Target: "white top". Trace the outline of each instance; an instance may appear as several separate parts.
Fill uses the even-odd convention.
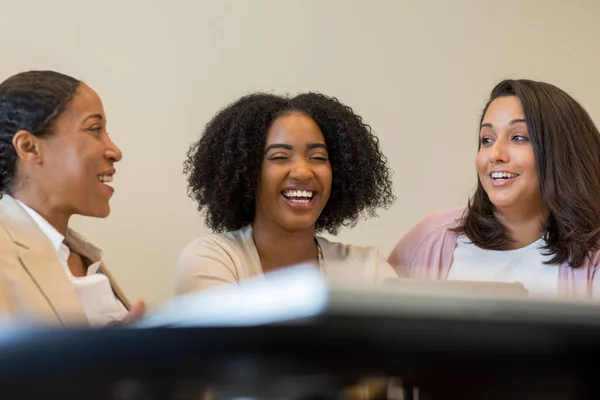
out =
[[[179,257],[176,269],[176,294],[182,294],[205,289],[224,284],[231,284],[235,285],[251,277],[262,276],[263,272],[258,252],[253,239],[251,224],[239,230],[220,234],[210,234],[195,239],[186,246]],[[323,271],[328,282],[338,284],[360,284],[379,283],[389,278],[399,278],[391,266],[382,258],[377,248],[357,246],[331,242],[324,238],[316,237],[323,254]]]
[[[108,277],[103,274],[98,272],[101,264],[101,260],[92,260],[93,263],[87,267],[87,275],[84,277],[76,277],[72,274],[68,265],[68,259],[70,255],[70,250],[64,242],[65,237],[59,232],[38,213],[34,210],[18,200],[16,200],[36,223],[44,234],[50,241],[57,254],[59,261],[63,266],[66,274],[73,284],[80,299],[86,315],[91,326],[103,326],[112,321],[119,321],[126,317],[128,312],[124,305],[115,295],[113,291]]]
[[[559,266],[544,264],[544,262],[550,260],[552,256],[544,255],[543,247],[545,243],[543,237],[525,247],[513,250],[485,250],[475,245],[464,235],[458,235],[457,244],[453,254],[453,259],[447,279],[452,280],[502,282],[517,282],[523,284],[531,295],[554,296],[558,295],[558,280]]]

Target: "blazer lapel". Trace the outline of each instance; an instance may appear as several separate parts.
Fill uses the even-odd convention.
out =
[[[82,256],[86,257],[90,262],[94,263],[100,260],[100,265],[98,271],[107,277],[114,293],[123,304],[128,311],[130,307],[130,302],[123,292],[110,272],[102,260],[103,258],[103,251],[94,245],[82,235],[69,228],[66,236],[66,241],[71,249]]]
[[[102,261],[99,271],[106,276],[109,280],[112,288],[114,292],[117,297],[123,304],[127,310],[130,310],[131,304],[129,300],[121,288],[118,284],[116,280],[112,275],[103,262]]]
[[[87,318],[73,284],[69,279],[49,240],[21,206],[10,196],[4,195],[0,202],[0,216],[2,222],[14,243],[20,248],[19,258],[23,267],[27,272],[49,304],[60,323],[65,326],[87,324]]]

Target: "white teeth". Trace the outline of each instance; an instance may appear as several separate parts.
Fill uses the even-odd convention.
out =
[[[493,179],[504,179],[513,178],[518,176],[518,174],[516,174],[505,172],[493,172],[492,171],[491,176]]]
[[[287,190],[283,192],[283,196],[293,199],[303,198],[299,200],[310,199],[314,196],[314,191],[298,190]]]
[[[112,183],[113,181],[113,176],[111,175],[102,175],[97,178],[102,182],[106,184],[108,183]]]

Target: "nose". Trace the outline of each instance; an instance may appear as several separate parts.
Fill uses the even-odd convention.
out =
[[[313,177],[313,173],[307,160],[303,159],[298,159],[300,160],[295,161],[292,166],[290,172],[290,178],[301,181],[305,181],[309,180]]]
[[[108,135],[106,135],[106,140],[107,142],[105,154],[106,158],[112,161],[113,162],[117,162],[121,160],[122,158],[122,153],[118,146],[114,143]]]
[[[504,142],[504,140],[496,140],[493,144],[490,150],[489,157],[489,161],[494,164],[499,163],[508,163],[509,159],[507,148],[507,143]]]

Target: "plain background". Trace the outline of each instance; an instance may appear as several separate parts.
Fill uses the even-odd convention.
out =
[[[595,0],[436,0],[369,0],[359,1],[297,0],[211,1],[155,0],[24,0],[1,3],[0,44],[1,48],[0,79],[30,69],[52,69],[75,76],[92,86],[103,99],[112,137],[125,154],[117,169],[111,217],[103,220],[75,217],[71,224],[106,251],[106,261],[132,299],[145,298],[151,308],[172,296],[174,266],[181,250],[192,238],[208,232],[188,195],[182,166],[189,145],[196,139],[206,122],[221,108],[243,95],[256,90],[280,93],[318,91],[337,97],[360,114],[376,133],[393,170],[397,202],[390,210],[382,210],[379,217],[342,231],[336,240],[356,244],[377,245],[385,257],[404,233],[430,211],[465,204],[476,183],[474,161],[477,149],[478,119],[491,88],[503,78],[527,78],[547,81],[564,89],[584,105],[595,121],[600,121],[599,78],[600,3]]]

